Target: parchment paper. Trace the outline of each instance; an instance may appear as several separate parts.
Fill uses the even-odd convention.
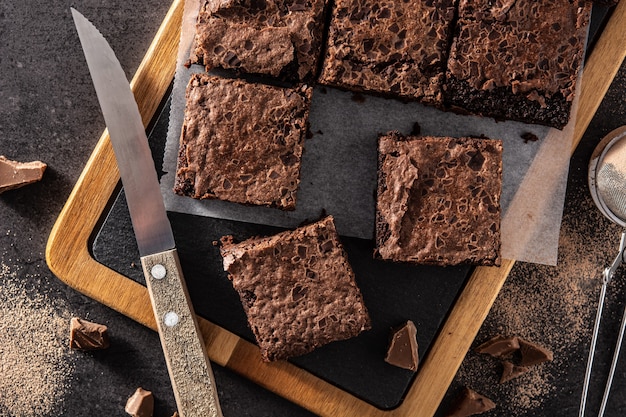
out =
[[[354,94],[327,87],[314,87],[309,126],[314,137],[305,140],[300,187],[297,194],[297,208],[292,213],[265,207],[252,207],[215,200],[196,200],[174,194],[173,189],[185,101],[185,89],[192,72],[204,71],[199,65],[188,69],[182,65],[188,60],[200,0],[186,0],[177,70],[174,83],[170,122],[163,167],[167,174],[162,177],[161,187],[167,209],[176,212],[293,228],[305,220],[316,220],[324,211],[335,216],[337,228],[341,235],[372,239],[374,234],[376,171],[376,144],[378,135],[394,129],[408,135],[416,122],[421,126],[421,135],[454,136],[482,135],[503,141],[502,241],[502,258],[553,265],[557,262],[558,240],[565,195],[577,102],[573,106],[571,121],[562,131],[542,126],[511,122],[497,122],[492,119],[475,116],[462,116],[414,103],[408,103],[362,94],[357,101]],[[525,142],[520,135],[530,132],[541,138],[535,142]],[[580,91],[580,76],[577,85]]]

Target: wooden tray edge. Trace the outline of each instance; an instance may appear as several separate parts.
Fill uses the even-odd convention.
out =
[[[395,410],[381,410],[287,362],[262,363],[256,346],[201,318],[200,323],[210,359],[243,375],[260,385],[322,416],[433,416],[440,402],[514,264],[513,260],[504,260],[502,266],[497,268],[478,267],[473,273],[435,341],[403,403]],[[146,288],[96,262],[89,251],[89,239],[119,181],[119,175],[107,132],[105,130],[51,232],[46,249],[46,260],[52,272],[65,283],[86,295],[153,329],[156,325]],[[617,7],[588,60],[583,75],[579,110],[575,127],[574,148],[579,142],[619,68],[626,52],[626,35],[621,29],[626,26],[626,1],[622,1]],[[131,83],[146,125],[152,119],[174,75],[184,0],[175,0],[172,5]],[[115,288],[115,297],[111,299],[102,296],[111,293],[111,288]],[[482,302],[476,305],[473,301],[477,295]]]

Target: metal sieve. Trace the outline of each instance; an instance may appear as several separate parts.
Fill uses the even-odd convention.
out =
[[[626,125],[611,132],[600,141],[593,153],[589,164],[588,181],[591,195],[596,205],[608,219],[626,229]],[[625,261],[626,250],[626,230],[622,234],[618,253],[611,266],[604,269],[599,301],[594,326],[590,350],[588,358],[579,413],[579,417],[584,416],[589,385],[595,350],[607,287],[619,266]],[[605,410],[626,326],[626,310],[625,308],[613,357],[598,416],[602,417]]]

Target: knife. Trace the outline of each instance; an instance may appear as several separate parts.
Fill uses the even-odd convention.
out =
[[[108,43],[95,26],[72,7],[72,14],[109,134],[117,162],[141,258],[142,265],[179,413],[183,417],[222,417],[222,412],[218,400],[214,377],[185,283],[176,249],[171,226],[167,217],[152,156],[139,110],[122,67]]]

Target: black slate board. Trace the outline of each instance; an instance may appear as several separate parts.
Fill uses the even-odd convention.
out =
[[[400,404],[415,374],[383,362],[391,329],[410,319],[417,325],[420,358],[426,354],[440,327],[471,271],[470,267],[437,267],[396,264],[372,259],[374,244],[371,240],[341,237],[372,320],[372,329],[351,340],[332,343],[304,356],[291,360],[297,365],[382,409],[390,409]],[[275,227],[168,212],[185,276],[196,313],[249,341],[254,341],[238,296],[223,270],[219,249],[214,243],[225,235],[232,234],[238,241],[253,236],[274,234],[283,230]],[[95,231],[92,248],[94,258],[108,267],[144,285],[139,256],[123,191],[122,189],[115,198],[99,230]],[[167,130],[169,107],[168,101],[152,129],[149,139],[157,167],[161,166],[163,151]]]

